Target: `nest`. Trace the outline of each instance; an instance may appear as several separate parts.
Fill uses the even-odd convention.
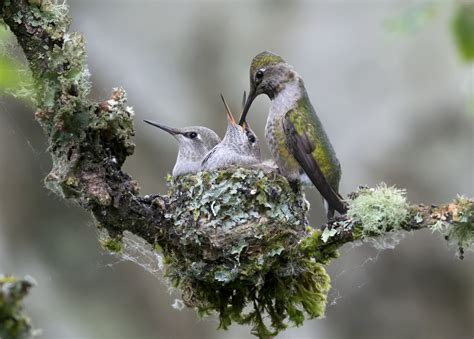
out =
[[[310,318],[323,316],[329,284],[329,278],[321,264],[306,249],[312,246],[319,238],[317,232],[308,228],[307,215],[309,205],[300,186],[291,184],[282,176],[260,170],[235,169],[223,171],[205,172],[169,180],[172,210],[166,215],[173,226],[169,231],[162,250],[167,264],[166,273],[176,287],[182,291],[182,299],[187,306],[197,308],[200,314],[219,313],[221,328],[226,328],[233,322],[254,325],[254,333],[260,337],[271,337],[286,327],[288,322],[300,325],[306,316]],[[266,314],[270,322],[263,320]]]

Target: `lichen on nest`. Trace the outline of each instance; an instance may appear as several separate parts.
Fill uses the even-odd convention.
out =
[[[286,179],[278,174],[238,168],[230,170],[198,173],[169,180],[169,194],[173,208],[166,216],[173,226],[168,232],[162,251],[166,262],[166,275],[182,292],[183,301],[187,306],[197,308],[200,314],[205,315],[218,312],[220,320],[220,327],[225,329],[233,322],[253,325],[253,333],[260,337],[272,337],[289,324],[301,325],[306,318],[323,317],[330,280],[321,263],[326,261],[327,257],[318,261],[312,252],[301,249],[309,247],[308,240],[319,242],[318,233],[308,228],[307,221],[308,203],[300,186],[290,185]],[[270,321],[263,321],[267,315]]]

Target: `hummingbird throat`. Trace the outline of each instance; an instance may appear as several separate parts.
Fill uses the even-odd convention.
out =
[[[298,101],[301,97],[301,88],[299,79],[296,77],[290,81],[280,84],[281,88],[277,93],[273,99],[272,102],[269,115],[274,117],[281,116],[285,114],[296,105]]]

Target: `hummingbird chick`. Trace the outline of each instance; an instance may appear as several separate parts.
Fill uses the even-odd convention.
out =
[[[220,142],[220,138],[215,132],[208,128],[199,126],[186,127],[182,128],[173,128],[148,120],[143,121],[147,123],[169,133],[179,142],[179,148],[178,155],[172,172],[172,176],[175,177],[187,174],[193,174],[200,171],[202,159],[210,150]]]
[[[210,171],[232,167],[254,167],[261,163],[259,143],[255,134],[246,123],[241,125],[237,124],[223,96],[221,96],[226,110],[228,123],[226,133],[222,141],[211,150],[205,157],[202,162],[201,171]]]
[[[265,131],[265,136],[271,153],[281,173],[290,180],[311,181],[321,194],[327,205],[327,218],[332,218],[336,209],[340,214],[347,212],[347,207],[338,192],[341,170],[338,159],[320,120],[315,111],[307,94],[303,80],[293,67],[287,63],[281,57],[270,52],[262,52],[253,58],[250,69],[250,91],[239,124],[246,125],[246,116],[253,101],[259,94],[266,94],[272,101],[269,111]]]

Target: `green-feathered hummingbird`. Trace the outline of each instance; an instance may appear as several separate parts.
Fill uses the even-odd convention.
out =
[[[250,91],[239,124],[245,124],[247,112],[255,98],[261,94],[266,94],[272,101],[267,120],[265,131],[265,136],[271,153],[281,173],[290,180],[301,180],[305,182],[309,178],[319,191],[326,203],[327,217],[332,218],[335,210],[341,213],[347,212],[347,207],[338,192],[339,183],[341,176],[341,167],[334,150],[319,118],[310,101],[302,78],[282,57],[266,51],[255,56],[252,61],[250,69]]]

